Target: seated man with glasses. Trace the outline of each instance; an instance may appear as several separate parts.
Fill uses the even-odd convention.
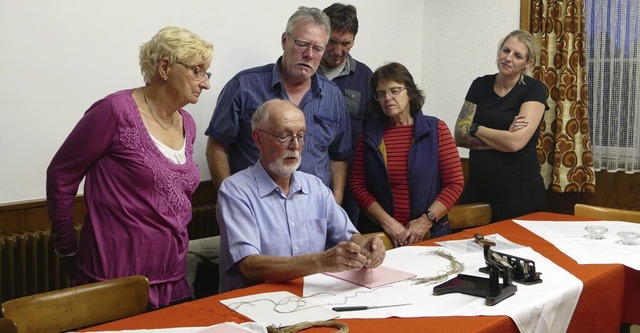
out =
[[[328,42],[331,29],[329,18],[318,8],[300,7],[288,20],[285,31],[281,36],[282,56],[274,63],[241,71],[226,84],[220,94],[208,128],[205,133],[208,137],[206,154],[215,192],[217,192],[221,182],[230,175],[254,165],[258,159],[258,150],[252,141],[251,118],[257,107],[263,103],[274,98],[287,100],[300,108],[305,116],[307,132],[313,136],[312,142],[306,144],[302,154],[304,158],[299,170],[318,176],[324,185],[330,186],[336,202],[341,204],[347,176],[347,159],[352,155],[350,118],[345,101],[339,88],[324,77],[316,73]],[[190,241],[188,254],[189,280],[193,287],[198,262],[217,261],[219,246],[215,237]]]
[[[271,100],[258,107],[251,118],[252,138],[259,152],[259,160],[255,165],[226,178],[222,183],[218,193],[217,218],[221,230],[220,284],[219,291],[223,292],[263,282],[285,282],[295,278],[322,272],[356,271],[364,267],[375,268],[381,264],[385,255],[384,245],[378,237],[367,238],[359,234],[345,212],[335,201],[330,191],[319,178],[296,170],[301,163],[303,147],[316,139],[306,133],[305,116],[295,105],[283,100]]]

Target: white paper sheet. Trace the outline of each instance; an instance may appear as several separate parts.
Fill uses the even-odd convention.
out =
[[[251,318],[254,322],[266,325],[266,326],[275,325],[276,327],[292,325],[307,321],[320,321],[329,320],[337,317],[338,313],[328,308],[322,306],[318,306],[315,297],[311,297],[302,299],[298,296],[286,291],[263,293],[229,299],[219,301],[231,309]]]
[[[626,245],[620,244],[620,238],[615,234],[619,231],[631,231],[640,233],[640,223],[635,223],[615,221],[533,221],[513,220],[518,224],[546,240],[580,264],[622,264],[636,270],[640,270],[640,245]],[[605,238],[600,240],[589,239],[584,237],[587,233],[584,228],[589,225],[603,225],[609,230],[604,234]]]
[[[314,302],[328,307],[344,305],[380,305],[413,303],[409,306],[395,307],[338,313],[341,318],[385,318],[394,316],[401,317],[450,316],[506,315],[512,318],[521,332],[534,332],[549,333],[566,331],[582,289],[582,282],[549,260],[527,247],[517,246],[499,235],[490,235],[501,244],[509,244],[509,249],[502,248],[497,251],[532,260],[536,262],[536,270],[542,273],[543,283],[532,285],[515,284],[518,289],[516,294],[493,306],[486,306],[484,298],[457,293],[436,296],[432,294],[434,285],[414,285],[411,280],[399,282],[371,290],[321,274],[304,277],[304,295],[311,295],[321,292],[332,293],[314,297]],[[388,251],[383,265],[416,273],[417,277],[434,276],[439,272],[448,270],[449,261],[441,257],[424,254],[436,250],[442,250],[442,247],[430,247],[411,246],[393,249]],[[489,276],[477,270],[485,265],[481,246],[463,246],[459,252],[447,250],[466,266],[463,274],[487,277]],[[459,243],[452,248],[459,248]]]

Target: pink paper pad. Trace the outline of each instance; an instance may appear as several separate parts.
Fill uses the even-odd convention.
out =
[[[416,274],[382,266],[380,266],[372,270],[365,268],[358,271],[347,271],[336,273],[325,273],[325,274],[359,285],[369,288],[374,288],[408,279],[416,276]]]

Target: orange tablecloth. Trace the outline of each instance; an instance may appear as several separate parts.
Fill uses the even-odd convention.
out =
[[[640,324],[640,272],[618,264],[580,265],[548,242],[509,220],[438,238],[437,241],[470,238],[476,233],[490,234],[497,233],[514,242],[532,247],[535,251],[548,258],[584,282],[584,286],[568,330],[570,332],[619,332],[619,324],[623,322]],[[264,284],[237,290],[131,317],[93,327],[85,331],[206,326],[228,321],[240,323],[251,320],[225,307],[220,300],[253,294],[283,290],[302,296],[302,279],[297,279],[285,284]],[[348,325],[352,332],[519,332],[515,324],[508,316],[481,316],[471,317],[456,316],[448,317],[393,318],[377,319],[350,319],[340,320]],[[575,216],[541,212],[527,215],[518,219],[526,220],[586,220]],[[335,329],[319,328],[304,332],[334,332]],[[433,239],[419,245],[434,245]]]

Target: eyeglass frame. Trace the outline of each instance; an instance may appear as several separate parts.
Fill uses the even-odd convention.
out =
[[[306,132],[299,133],[295,135],[291,134],[287,134],[284,136],[277,135],[260,129],[256,130],[274,137],[279,144],[284,148],[286,148],[292,145],[295,138],[296,142],[302,146],[305,142],[305,139],[312,136]]]
[[[312,53],[319,55],[323,54],[326,50],[326,46],[315,44],[302,40],[296,40],[289,32],[285,32],[291,39],[294,43],[294,47],[297,51],[301,52],[305,52],[308,50],[312,50]]]
[[[377,101],[385,100],[383,99],[388,95],[390,95],[392,98],[398,95],[404,90],[409,89],[405,86],[401,86],[403,87],[394,87],[390,89],[381,91],[375,91],[373,95],[374,99]],[[395,92],[392,91],[396,89],[399,89]]]
[[[210,72],[206,72],[203,68],[198,65],[194,66],[188,65],[181,62],[176,62],[179,64],[190,70],[194,74],[195,78],[199,80],[200,81],[204,80],[205,76],[208,80],[210,80],[212,73]],[[201,75],[201,77],[197,76]],[[204,73],[202,74],[199,73]]]

